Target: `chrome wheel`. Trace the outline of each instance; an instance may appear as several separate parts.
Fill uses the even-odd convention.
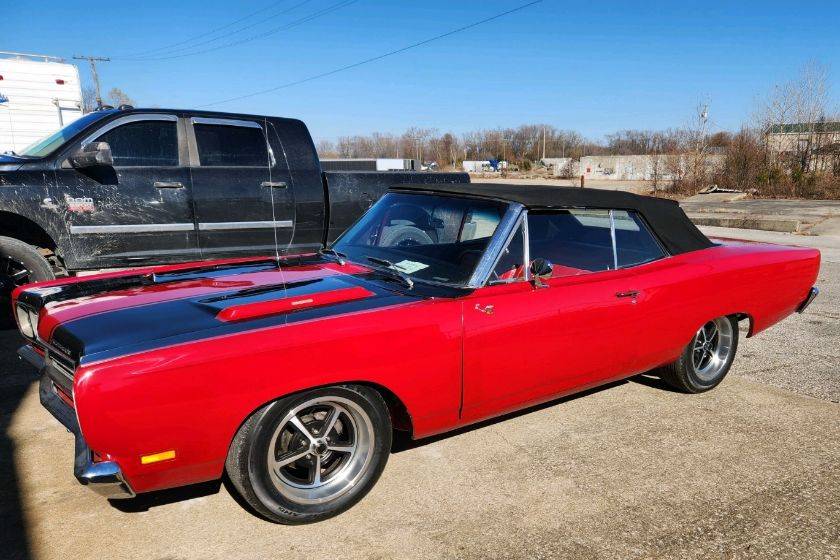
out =
[[[295,407],[286,414],[271,437],[268,450],[267,462],[271,480],[275,488],[288,500],[302,504],[315,504],[334,500],[352,488],[364,473],[371,460],[375,438],[373,425],[368,415],[356,402],[340,397],[327,396],[313,399]]]
[[[720,374],[726,370],[733,347],[733,330],[732,323],[725,316],[708,322],[697,331],[692,343],[692,366],[695,374],[702,382],[709,382],[715,380]]]

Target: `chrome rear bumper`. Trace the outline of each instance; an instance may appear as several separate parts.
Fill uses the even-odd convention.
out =
[[[816,287],[812,287],[810,290],[808,295],[804,301],[797,307],[796,312],[800,313],[804,312],[808,306],[812,303],[819,293],[819,289]]]
[[[74,475],[81,484],[89,487],[100,495],[110,499],[132,498],[136,495],[124,477],[119,465],[112,461],[93,462],[91,452],[80,430],[75,411],[58,396],[44,359],[29,346],[25,346],[18,351],[20,357],[37,368],[41,373],[39,393],[41,403],[66,429],[74,435],[75,443]]]

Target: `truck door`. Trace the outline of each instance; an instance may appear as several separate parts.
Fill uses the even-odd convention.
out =
[[[72,147],[71,151],[91,142],[107,142],[111,149],[114,166],[83,169],[74,169],[64,161],[56,171],[56,186],[50,197],[68,222],[71,244],[81,266],[122,266],[146,261],[159,262],[183,261],[197,258],[198,250],[190,200],[190,179],[186,155],[186,140],[179,130],[178,117],[167,114],[131,114],[111,121]],[[184,148],[179,150],[179,139]]]
[[[276,246],[282,249],[291,242],[294,222],[294,209],[291,181],[284,154],[275,154],[267,139],[264,119],[249,120],[195,117],[191,119],[191,158],[193,162],[192,175],[195,210],[201,253],[203,257],[258,255],[273,255]]]

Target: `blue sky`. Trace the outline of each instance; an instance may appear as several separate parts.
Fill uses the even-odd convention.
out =
[[[541,121],[594,138],[624,128],[658,129],[686,124],[699,101],[710,101],[710,118],[717,129],[736,129],[749,117],[758,99],[776,83],[793,78],[804,63],[815,60],[829,68],[835,101],[840,93],[840,2],[810,2],[805,9],[794,2],[570,2],[545,0],[540,4],[428,45],[353,70],[267,94],[212,107],[219,110],[299,117],[306,121],[317,139],[374,131],[399,132],[412,125],[456,132]],[[171,60],[129,60],[132,55],[189,39],[268,7],[260,14],[224,31],[254,24],[253,28],[201,49],[268,31],[338,4],[338,0],[227,2],[212,0],[149,0],[141,2],[75,3],[44,1],[36,3],[6,0],[0,19],[0,49],[71,57],[75,53],[106,55],[115,60],[100,67],[103,90],[119,86],[141,105],[191,108],[293,81],[387,52],[524,4],[528,0],[411,1],[359,0],[297,27],[233,47]],[[195,41],[210,41],[212,34]]]

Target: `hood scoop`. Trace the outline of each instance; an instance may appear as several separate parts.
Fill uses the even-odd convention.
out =
[[[301,310],[343,303],[371,297],[374,293],[362,287],[354,287],[325,291],[250,303],[230,306],[218,312],[216,319],[225,322],[235,322],[275,315],[290,313]]]

